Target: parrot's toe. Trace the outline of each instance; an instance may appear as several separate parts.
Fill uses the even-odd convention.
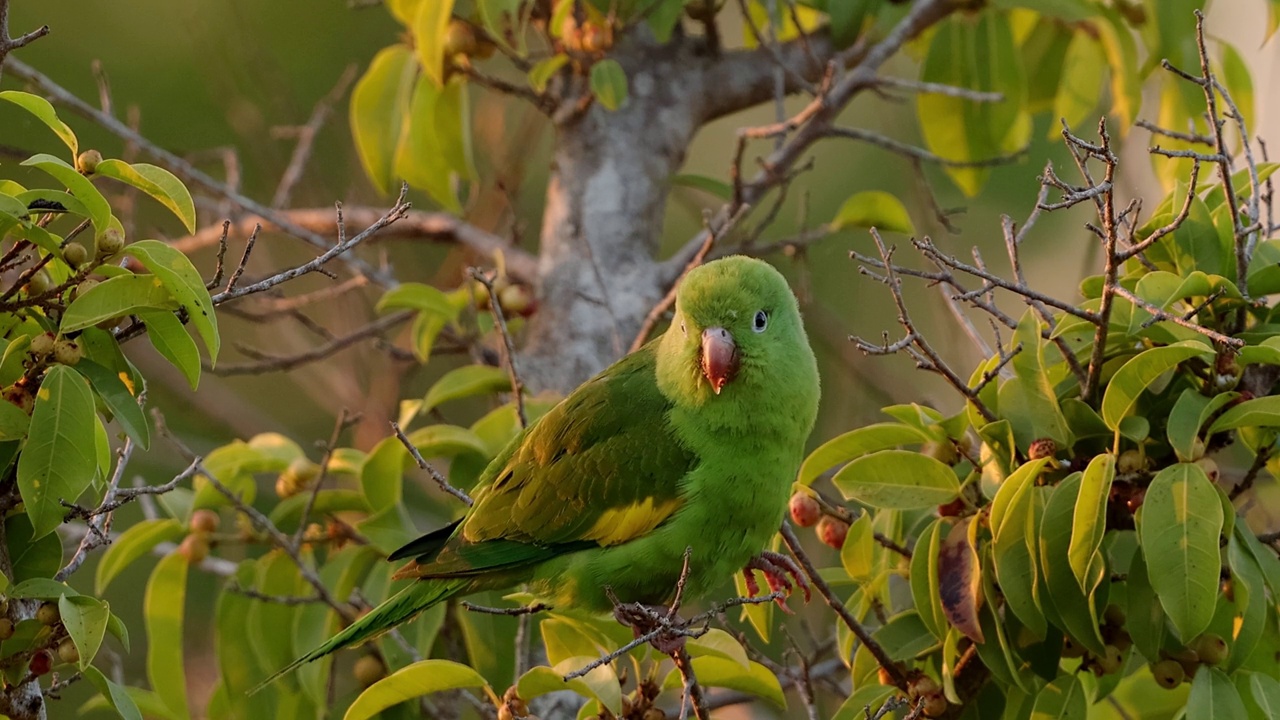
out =
[[[743,569],[749,596],[754,597],[759,593],[759,587],[751,570],[759,570],[763,575],[772,593],[784,593],[774,599],[785,612],[791,612],[785,602],[785,596],[789,596],[794,586],[799,586],[807,603],[811,597],[810,585],[802,570],[790,556],[770,551],[763,551],[749,562]]]

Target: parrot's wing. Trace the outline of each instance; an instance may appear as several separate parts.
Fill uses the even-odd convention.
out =
[[[535,564],[567,552],[623,543],[648,533],[668,518],[681,505],[681,481],[697,463],[697,457],[678,440],[667,416],[672,405],[656,387],[654,347],[650,345],[630,355],[580,387],[524,433],[487,468],[473,508],[459,523],[413,541],[391,558],[416,556],[416,560],[399,573],[403,576],[448,577]]]

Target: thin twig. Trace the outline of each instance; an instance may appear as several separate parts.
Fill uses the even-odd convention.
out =
[[[507,325],[504,312],[494,282],[494,278],[478,268],[470,268],[468,273],[470,277],[479,282],[485,287],[490,299],[490,308],[503,342],[504,358],[510,380],[517,417],[521,429],[526,428],[528,423],[524,402],[524,384],[518,370],[514,342]]]
[[[427,472],[442,490],[457,498],[469,506],[473,505],[473,500],[468,494],[449,483],[447,478],[426,461],[416,447],[405,434],[397,422],[391,421],[391,426],[396,436],[409,452],[419,467]]]

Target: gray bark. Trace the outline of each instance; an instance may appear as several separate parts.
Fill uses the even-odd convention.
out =
[[[678,37],[662,46],[643,33],[632,33],[612,55],[626,69],[630,97],[618,111],[610,112],[596,104],[558,125],[541,238],[538,274],[541,311],[534,315],[522,357],[522,371],[531,388],[568,391],[625,353],[650,309],[664,296],[671,280],[657,257],[670,179],[683,163],[688,147],[701,126],[712,119],[767,100],[774,92],[775,57],[762,50],[713,53],[701,38]],[[815,37],[806,46],[795,42],[776,49],[777,56],[796,69],[783,87],[787,92],[820,75],[832,49],[824,39]]]

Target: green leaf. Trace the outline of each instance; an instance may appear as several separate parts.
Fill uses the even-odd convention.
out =
[[[189,718],[183,650],[183,622],[188,566],[187,558],[175,552],[163,557],[153,571],[146,585],[143,610],[148,646],[146,659],[148,680],[151,686],[175,716],[184,720]]]
[[[1218,669],[1202,665],[1196,671],[1187,700],[1186,717],[1198,720],[1233,720],[1246,717],[1246,710],[1238,691],[1227,675]]]
[[[1257,127],[1254,123],[1254,89],[1251,76],[1247,64],[1232,44],[1224,40],[1219,40],[1219,46],[1222,54],[1220,67],[1216,70],[1218,75],[1242,116],[1246,127],[1252,129]]]
[[[100,670],[92,666],[88,666],[81,669],[82,674],[98,691],[114,711],[124,720],[143,720],[143,716],[136,704],[125,688],[109,680]]]
[[[454,457],[463,453],[471,452],[487,456],[487,446],[472,430],[452,425],[441,424],[428,426],[411,432],[406,436],[425,458],[443,458]]]
[[[874,16],[875,11],[879,10],[879,0],[837,0],[827,3],[827,11],[831,28],[831,36],[837,47],[844,48],[849,46],[856,40],[864,25],[868,15]]]
[[[1112,483],[1116,473],[1116,457],[1108,452],[1094,457],[1085,470],[1082,479],[1074,513],[1068,557],[1072,571],[1083,592],[1093,590],[1087,584],[1090,580],[1089,570],[1101,548],[1107,520],[1107,507]]]
[[[1280,396],[1268,396],[1241,402],[1220,415],[1209,428],[1207,435],[1243,427],[1280,427]]]
[[[32,527],[30,519],[23,513],[14,513],[4,520],[5,540],[9,552],[13,583],[20,583],[33,578],[50,578],[61,568],[63,553],[61,538],[54,534],[49,534],[32,542]]]
[[[421,3],[410,27],[419,62],[425,74],[438,86],[443,86],[445,65],[450,59],[445,57],[445,48],[454,0],[429,0]]]
[[[822,444],[807,457],[799,470],[797,482],[804,485],[809,485],[830,468],[869,453],[899,447],[903,445],[924,443],[931,439],[926,433],[912,426],[900,423],[879,423],[862,427],[845,433]]]
[[[938,640],[926,625],[916,610],[907,610],[895,616],[873,633],[873,637],[889,654],[894,661],[907,661],[927,651],[938,647]]]
[[[616,111],[628,98],[628,84],[626,75],[620,63],[610,58],[606,58],[593,64],[590,71],[590,87],[598,102],[606,109],[610,111]]]
[[[1068,553],[1075,509],[1080,489],[1081,473],[1074,473],[1053,489],[1045,505],[1039,528],[1039,557],[1037,567],[1043,572],[1043,588],[1040,598],[1046,617],[1092,653],[1100,655],[1106,650],[1100,632],[1094,595],[1105,576],[1105,564],[1101,562],[1093,564],[1083,589],[1069,566]]]
[[[129,245],[124,252],[137,260],[159,279],[185,310],[209,351],[211,366],[216,364],[220,343],[216,318],[211,298],[199,273],[189,259],[175,248],[156,240],[143,240]]]
[[[999,387],[998,404],[1002,415],[1009,420],[1019,447],[1026,448],[1036,439],[1047,437],[1054,440],[1061,447],[1071,447],[1070,431],[1048,374],[1044,355],[1046,343],[1041,336],[1041,321],[1033,309],[1029,307],[1021,318],[1015,331],[1012,342],[1023,347],[1010,361],[1017,381],[1006,381]]]
[[[779,708],[786,708],[786,702],[777,676],[767,668],[759,663],[752,661],[746,669],[733,660],[711,656],[692,658],[692,667],[699,684],[705,687],[720,687],[747,693],[765,699]],[[683,681],[679,671],[673,669],[661,684],[664,689],[678,688],[682,686]]]
[[[147,335],[153,346],[158,352],[183,373],[193,390],[197,388],[201,371],[200,355],[195,343],[182,324],[172,312],[162,311],[140,311],[136,313],[147,327]]]
[[[417,78],[408,109],[407,121],[394,154],[393,174],[402,178],[412,186],[423,189],[440,205],[451,212],[458,213],[462,211],[452,179],[455,169],[449,158],[456,150],[455,146],[462,140],[460,120],[456,113],[446,132],[442,132],[440,125],[450,106],[447,96],[465,85],[461,80],[451,81],[441,88],[424,75]]]
[[[98,284],[76,298],[65,312],[60,328],[63,333],[84,329],[104,321],[131,314],[137,314],[146,309],[172,309],[177,307],[177,303],[169,289],[156,276],[128,274],[110,278]]]
[[[121,379],[105,367],[84,358],[75,367],[80,374],[85,377],[125,432],[144,450],[149,447],[149,423],[138,401]]]
[[[1141,106],[1143,77],[1139,67],[1137,46],[1130,28],[1126,21],[1109,6],[1093,6],[1100,11],[1105,21],[1095,24],[1111,70],[1111,115],[1117,118],[1122,137],[1137,117]]]
[[[59,119],[51,103],[42,97],[21,91],[10,90],[0,92],[0,99],[13,103],[26,110],[51,129],[70,150],[73,158],[78,156],[78,141],[73,131],[63,122]]]
[[[938,562],[942,531],[949,529],[949,523],[938,517],[919,535],[910,563],[909,572],[910,586],[915,608],[924,624],[937,639],[942,640],[946,635],[949,627],[941,603],[938,585]]]
[[[11,597],[50,600],[56,600],[64,595],[69,596],[79,595],[76,591],[63,583],[46,578],[32,578],[16,584],[6,593]]]
[[[895,195],[882,191],[863,191],[850,196],[840,207],[830,224],[830,228],[834,231],[849,227],[874,228],[879,230],[914,235],[915,229],[903,204]]]
[[[689,638],[687,642],[687,649],[692,657],[713,656],[734,661],[744,669],[749,669],[749,659],[745,650],[740,642],[733,636],[723,630],[713,628],[699,638]]]
[[[163,168],[145,163],[130,164],[120,160],[109,159],[99,162],[94,174],[115,179],[138,189],[155,199],[171,211],[182,221],[188,233],[194,233],[196,229],[196,214],[193,199],[187,188],[174,174]]]
[[[371,509],[376,513],[401,502],[404,469],[409,456],[403,445],[396,436],[391,436],[384,439],[369,453],[361,470],[361,489]]]
[[[96,419],[93,397],[86,382],[69,366],[55,365],[48,370],[36,396],[29,438],[19,457],[17,469],[17,482],[26,511],[33,525],[33,537],[39,539],[61,524],[66,511],[59,501],[75,502],[92,481],[97,469],[94,454],[94,427]]]
[[[1262,709],[1268,718],[1280,717],[1280,682],[1274,678],[1260,673],[1254,673],[1249,676],[1250,691],[1255,703]]]
[[[1109,428],[1118,429],[1120,422],[1131,410],[1144,390],[1165,373],[1175,368],[1179,363],[1194,357],[1207,357],[1212,351],[1196,341],[1160,347],[1150,348],[1133,357],[1117,371],[1108,384],[1102,402],[1102,415]]]
[[[672,187],[683,187],[700,190],[727,202],[732,198],[733,190],[731,185],[723,181],[703,175],[691,174],[678,174],[671,177],[671,183]]]
[[[1049,125],[1049,136],[1052,141],[1061,138],[1061,124],[1056,120],[1060,119],[1075,130],[1086,118],[1090,117],[1101,96],[1107,64],[1107,58],[1102,45],[1088,32],[1076,31],[1063,59],[1060,83],[1055,98],[1053,110],[1054,121]]]
[[[1048,460],[1044,458],[1023,464],[1002,482],[992,503],[989,518],[993,536],[992,547],[997,579],[1010,609],[1036,638],[1045,637],[1046,621],[1037,596],[1038,521],[1034,488]]]
[[[354,87],[350,104],[350,124],[359,157],[366,173],[376,188],[383,194],[389,193],[394,183],[394,162],[408,113],[411,94],[418,72],[412,51],[403,45],[398,44],[382,49],[373,59],[368,69]],[[423,6],[452,5],[451,1],[442,3],[424,2]]]
[[[865,720],[868,716],[875,717],[876,713],[896,692],[895,687],[875,684],[860,684],[849,696],[836,711],[830,720]],[[869,707],[870,713],[866,712]]]
[[[109,227],[111,216],[111,209],[105,198],[95,186],[72,166],[59,158],[46,154],[36,154],[20,164],[27,166],[37,167],[61,182],[87,209],[96,233],[101,233]]]
[[[959,494],[959,483],[952,468],[931,457],[912,451],[884,450],[859,457],[851,462],[835,475],[832,482],[846,497],[880,509],[913,509],[939,505],[952,501]]]
[[[1045,687],[1037,694],[1031,714],[1031,720],[1086,720],[1089,714],[1089,701],[1084,685],[1073,675],[1062,675]]]
[[[411,309],[426,313],[434,313],[451,319],[457,316],[459,310],[445,293],[434,287],[420,283],[408,282],[400,285],[386,292],[379,300],[375,310],[380,313],[393,309]]]
[[[1165,636],[1165,615],[1152,587],[1146,562],[1141,551],[1133,554],[1127,577],[1127,592],[1128,608],[1126,626],[1130,633],[1135,647],[1147,658],[1158,658]]]
[[[1152,586],[1180,639],[1187,643],[1204,631],[1212,619],[1217,600],[1221,566],[1219,542],[1224,520],[1222,507],[1212,484],[1199,466],[1189,463],[1179,463],[1166,468],[1157,475],[1148,488],[1142,508],[1140,539]]]
[[[505,369],[484,365],[469,365],[448,372],[431,387],[424,397],[419,415],[426,415],[434,408],[446,402],[486,394],[511,391],[510,378]]]
[[[1233,672],[1240,668],[1258,646],[1264,632],[1270,605],[1266,598],[1265,584],[1261,569],[1253,556],[1243,535],[1250,532],[1241,522],[1234,530],[1228,542],[1228,561],[1231,572],[1233,592],[1233,602],[1238,617],[1232,624],[1232,642],[1227,670]]]
[[[569,62],[569,56],[563,53],[557,53],[538,62],[528,71],[528,81],[533,90],[540,94],[545,92],[548,83],[557,72]]]
[[[0,441],[11,441],[20,440],[26,437],[31,423],[31,417],[10,402],[0,402]]]
[[[105,635],[110,614],[109,605],[105,602],[91,597],[79,595],[69,597],[64,595],[59,599],[58,604],[63,624],[80,655],[77,665],[82,672],[89,665],[97,654]]]
[[[175,519],[145,519],[129,527],[107,547],[100,560],[95,571],[95,594],[102,595],[114,578],[130,564],[147,554],[158,544],[168,541],[176,541],[185,535],[186,531],[181,522]]]
[[[876,551],[875,539],[871,519],[867,513],[863,513],[850,525],[840,555],[843,566],[850,579],[859,584],[872,580],[876,569],[874,563]]]

